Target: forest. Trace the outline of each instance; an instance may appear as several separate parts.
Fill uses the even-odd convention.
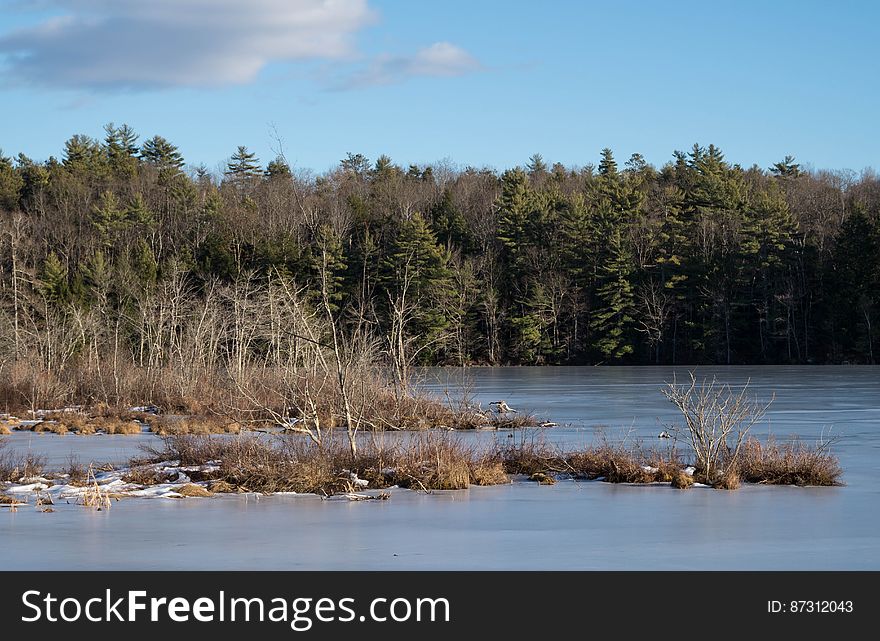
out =
[[[714,144],[677,152],[659,169],[635,154],[620,165],[609,148],[580,168],[548,163],[537,153],[521,167],[499,170],[441,164],[401,167],[384,154],[374,161],[352,152],[324,175],[291,168],[282,153],[264,166],[244,145],[237,148],[220,172],[187,165],[176,145],[158,135],[142,141],[131,127],[109,124],[103,141],[76,134],[64,143],[62,156],[43,161],[0,155],[0,370],[15,385],[35,386],[38,373],[48,399],[54,386],[69,388],[90,371],[109,402],[123,394],[123,370],[230,372],[258,365],[300,362],[314,345],[366,355],[404,377],[412,365],[522,364],[758,364],[875,363],[880,315],[880,178],[871,171],[807,171],[790,156],[768,168],[730,164]]]

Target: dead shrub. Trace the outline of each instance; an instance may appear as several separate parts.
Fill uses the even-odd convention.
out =
[[[87,479],[87,469],[79,460],[77,456],[71,454],[68,457],[66,467],[61,471],[67,478],[70,485],[81,485],[85,483]]]
[[[719,477],[725,474],[725,470],[735,470],[749,430],[762,418],[774,400],[764,403],[749,397],[749,382],[738,392],[734,392],[729,385],[720,383],[714,377],[698,383],[694,373],[689,372],[690,384],[678,385],[675,380],[664,388],[663,393],[680,411],[685,422],[686,432],[696,458],[696,465],[710,484],[728,483]]]
[[[24,478],[28,478],[41,476],[45,465],[45,458],[33,452],[29,451],[25,454],[17,454],[13,452],[6,451],[6,442],[0,442],[0,481],[17,482]]]

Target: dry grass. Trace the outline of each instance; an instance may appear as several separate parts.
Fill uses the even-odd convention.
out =
[[[518,444],[502,448],[499,452],[505,471],[510,474],[521,474],[530,476],[536,473],[550,473],[555,472],[566,473],[572,471],[563,454],[542,440],[534,439],[524,440]]]
[[[186,497],[196,497],[200,498],[213,496],[212,492],[199,485],[193,484],[188,484],[174,490],[179,494]]]
[[[10,435],[13,431],[5,424],[0,424],[0,435]]]
[[[157,470],[149,466],[132,466],[122,477],[123,482],[146,486],[150,486],[165,483],[169,483],[175,481],[178,475],[177,472],[165,472]]]
[[[70,485],[82,485],[87,482],[88,472],[87,468],[83,465],[75,455],[71,454],[68,458],[66,467],[60,472],[66,476]]]
[[[741,481],[740,476],[736,469],[732,468],[728,468],[720,473],[712,485],[712,488],[726,490],[735,490],[739,488]]]
[[[483,458],[476,461],[471,465],[470,474],[472,484],[479,486],[487,486],[505,484],[509,483],[510,479],[505,471],[503,462],[499,457],[488,455]]]
[[[693,486],[695,482],[693,477],[682,470],[678,470],[672,477],[671,482],[672,487],[679,489],[688,489]]]
[[[840,477],[842,473],[837,457],[830,453],[830,442],[821,442],[814,445],[808,445],[798,440],[780,444],[773,438],[762,444],[756,439],[751,438],[745,444],[741,452],[738,468],[738,472],[746,482],[765,484],[806,486],[832,486],[841,484]]]
[[[24,478],[36,477],[42,475],[45,464],[45,458],[29,450],[26,454],[17,454],[12,452],[6,451],[6,442],[0,442],[0,481],[17,482]]]
[[[227,482],[222,480],[216,480],[209,483],[209,491],[213,493],[234,493],[240,491],[239,489]]]
[[[170,416],[148,415],[143,420],[148,424],[151,431],[161,436],[176,435],[186,435],[235,434],[242,432],[242,426],[237,422],[221,416]]]
[[[204,464],[210,461],[220,461],[220,467],[210,487],[212,491],[288,492],[330,494],[350,493],[362,489],[355,479],[367,480],[369,489],[384,489],[395,485],[423,491],[464,489],[473,485],[490,485],[508,483],[509,479],[499,457],[480,452],[464,445],[452,435],[428,432],[386,444],[371,439],[363,442],[354,456],[342,440],[320,446],[300,436],[278,436],[272,439],[245,436],[227,439],[190,435],[177,435],[164,438],[164,448],[148,451],[150,461],[178,460],[184,465]],[[145,469],[141,459],[131,470]]]
[[[78,503],[83,506],[93,508],[99,511],[105,510],[109,510],[111,506],[111,496],[109,492],[101,488],[96,479],[94,473],[92,466],[88,467],[85,489],[79,498]]]
[[[159,474],[146,463],[177,459],[183,465],[219,464],[218,472],[187,472],[193,480],[210,481],[211,492],[247,491],[264,493],[283,492],[330,494],[352,493],[364,488],[378,490],[396,486],[425,491],[462,489],[475,485],[496,485],[510,482],[510,474],[525,475],[537,482],[550,485],[560,476],[630,484],[667,483],[684,490],[699,481],[720,489],[735,489],[743,482],[786,482],[802,484],[836,484],[839,472],[835,458],[826,451],[794,444],[782,446],[772,443],[765,446],[749,441],[743,450],[742,467],[727,466],[710,484],[698,469],[693,477],[685,472],[681,454],[673,447],[646,449],[638,442],[630,444],[604,441],[597,445],[566,452],[537,439],[490,451],[465,444],[454,433],[429,431],[392,439],[374,437],[361,439],[355,455],[342,438],[318,445],[301,435],[219,437],[206,435],[176,435],[164,437],[162,447],[148,449],[148,458],[135,461],[125,480],[145,485],[172,480]]]
[[[507,472],[513,474],[525,474],[531,476],[538,474],[549,475],[568,474],[575,478],[590,480],[601,479],[611,483],[638,483],[671,482],[673,476],[682,466],[677,452],[673,448],[666,451],[651,450],[646,451],[637,443],[630,446],[604,441],[598,445],[567,452],[560,451],[542,442],[534,440],[503,449],[501,455]]]
[[[537,482],[542,485],[552,485],[557,482],[555,477],[549,474],[546,474],[542,472],[536,472],[530,476],[529,480]]]

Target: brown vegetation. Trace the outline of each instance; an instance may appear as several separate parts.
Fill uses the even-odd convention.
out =
[[[220,460],[220,468],[210,486],[212,492],[235,491],[316,493],[326,495],[354,492],[361,488],[380,489],[397,486],[426,491],[464,489],[474,485],[492,485],[510,482],[501,460],[466,446],[451,434],[424,433],[386,443],[378,439],[366,439],[359,446],[356,454],[352,454],[346,443],[336,440],[320,446],[297,435],[263,438],[248,436],[226,439],[187,435],[172,436],[164,439],[164,449],[149,450],[147,461],[179,460],[182,465],[193,465]],[[144,470],[145,460],[138,460],[132,470]],[[143,477],[131,474],[126,478],[136,483]]]
[[[829,486],[841,484],[840,477],[842,473],[838,460],[830,451],[830,442],[820,442],[812,446],[797,440],[786,443],[779,443],[773,438],[763,444],[756,439],[749,439],[744,446],[738,467],[738,472],[746,482],[767,484],[809,486]]]
[[[199,485],[193,484],[187,484],[175,490],[177,493],[185,497],[196,497],[201,498],[214,496],[211,492]]]
[[[17,454],[12,452],[6,451],[6,442],[0,442],[0,481],[17,482],[24,478],[28,478],[38,476],[42,474],[45,463],[45,459],[41,456],[33,452],[29,451],[25,454]]]
[[[681,489],[687,489],[693,486],[694,482],[693,476],[688,474],[683,470],[677,470],[673,475],[671,481],[672,488]]]

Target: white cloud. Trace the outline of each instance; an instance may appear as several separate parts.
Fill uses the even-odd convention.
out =
[[[331,85],[331,88],[340,90],[398,83],[412,77],[420,76],[437,77],[449,77],[460,76],[483,69],[479,61],[466,51],[448,42],[438,42],[424,48],[409,56],[381,56],[374,60],[367,68],[350,75]]]
[[[373,22],[375,17],[366,0],[32,0],[22,5],[41,10],[51,9],[62,14],[31,28],[22,29],[0,36],[0,56],[5,57],[4,72],[15,79],[32,84],[79,89],[143,89],[182,86],[219,86],[251,82],[267,64],[274,61],[347,60],[355,57],[354,34]]]

